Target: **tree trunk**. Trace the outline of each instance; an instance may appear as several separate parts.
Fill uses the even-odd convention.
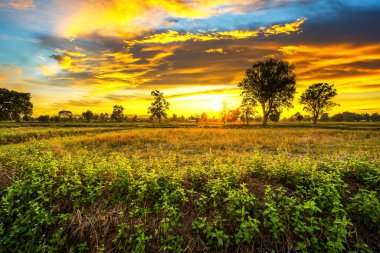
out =
[[[249,125],[249,119],[247,117],[246,121],[246,125]]]
[[[161,123],[161,117],[158,117],[159,123],[160,125]]]
[[[263,126],[267,126],[268,124],[268,117],[269,115],[268,114],[264,114],[263,117]]]
[[[313,120],[313,124],[317,124],[317,118],[319,117],[314,117]]]

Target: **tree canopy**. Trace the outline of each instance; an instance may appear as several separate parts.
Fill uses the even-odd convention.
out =
[[[113,111],[111,115],[111,119],[116,121],[121,122],[124,118],[124,113],[123,115],[124,107],[120,105],[114,105],[113,107]]]
[[[331,86],[327,83],[317,83],[310,86],[305,90],[301,96],[300,100],[300,104],[304,105],[303,109],[307,112],[311,113],[312,118],[315,125],[319,117],[325,112],[330,110],[334,107],[340,105],[331,100],[338,94],[333,84]]]
[[[90,122],[94,116],[93,112],[89,110],[86,110],[88,111],[82,113],[82,115],[87,122]]]
[[[263,125],[267,125],[269,115],[276,111],[281,111],[281,107],[292,107],[292,102],[294,98],[295,91],[296,77],[294,73],[294,65],[289,64],[287,61],[279,60],[272,58],[266,61],[260,61],[256,63],[250,68],[247,70],[243,79],[238,85],[242,90],[242,95],[246,95],[260,103],[263,113]]]
[[[31,97],[30,93],[23,93],[3,88],[0,88],[0,120],[20,120],[21,117],[27,115],[31,115],[33,110],[33,105],[30,101]]]
[[[166,101],[163,93],[157,90],[155,90],[151,92],[151,96],[155,97],[154,98],[154,101],[152,102],[150,107],[148,109],[148,113],[151,114],[151,118],[153,119],[155,118],[161,123],[162,118],[167,118],[167,111],[169,108],[170,103]]]

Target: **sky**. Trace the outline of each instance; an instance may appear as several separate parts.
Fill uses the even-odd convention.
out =
[[[222,101],[226,101],[230,109],[238,107],[241,101],[240,91],[237,85],[242,79],[246,70],[255,62],[273,57],[286,60],[295,65],[297,93],[292,108],[284,112],[285,117],[303,109],[297,102],[305,88],[315,83],[324,82],[335,84],[338,94],[335,101],[341,105],[330,113],[349,111],[364,113],[380,112],[380,0],[374,0],[155,0],[0,0],[0,87],[25,92],[31,92],[35,116],[43,114],[55,114],[61,110],[69,110],[78,115],[89,109],[96,113],[111,112],[113,104],[124,105],[126,115],[145,115],[152,100],[150,91],[157,89],[163,92],[170,103],[170,114],[187,115],[205,112],[211,115],[217,115]]]

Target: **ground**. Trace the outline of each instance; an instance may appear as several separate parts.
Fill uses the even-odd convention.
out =
[[[170,252],[193,252],[206,251],[237,252],[300,251],[337,252],[356,251],[373,252],[380,251],[380,153],[380,123],[325,123],[314,126],[304,123],[275,124],[268,127],[235,125],[153,124],[149,123],[29,124],[2,123],[0,129],[0,252],[22,251],[45,252]]]

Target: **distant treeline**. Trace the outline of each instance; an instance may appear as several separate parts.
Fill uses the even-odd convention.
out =
[[[35,121],[43,123],[53,122],[57,123],[62,122],[134,122],[149,122],[153,120],[147,116],[140,116],[136,115],[132,116],[121,115],[117,118],[107,113],[94,114],[90,111],[85,112],[81,115],[74,115],[69,111],[62,111],[57,114],[52,116],[48,115],[42,115],[36,118],[30,117],[24,117],[22,121]],[[338,113],[331,116],[327,113],[324,113],[320,118],[320,122],[380,122],[380,113],[374,113],[370,114],[366,113],[342,112],[343,113]],[[215,117],[208,117],[206,113],[187,116],[174,114],[166,119],[167,122],[193,122],[197,124],[222,122],[223,120],[214,116]],[[283,122],[312,122],[313,118],[308,115],[303,115],[298,112],[290,117],[278,118],[270,118],[270,121],[276,123],[280,121]],[[231,123],[245,123],[245,117],[237,109],[233,110],[229,110],[224,121]],[[256,122],[261,122],[263,117],[257,116],[251,119],[251,121]]]

